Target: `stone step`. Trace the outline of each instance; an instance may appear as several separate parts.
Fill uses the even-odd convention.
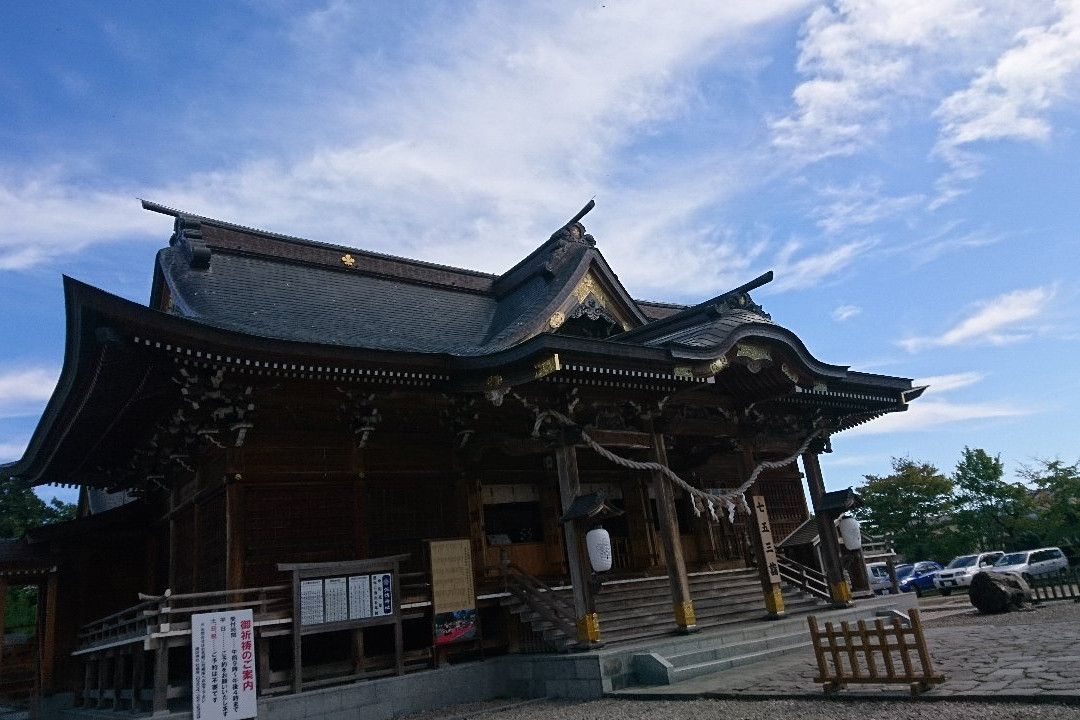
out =
[[[600,617],[602,638],[605,643],[621,643],[668,635],[678,630],[674,617],[670,584],[666,575],[634,580],[616,580],[605,583],[595,598],[596,610]],[[688,577],[697,627],[713,627],[763,618],[765,610],[760,583],[756,570],[746,570],[697,573]],[[522,621],[549,640],[565,636],[558,628],[515,598],[509,597],[502,600]],[[806,612],[822,606],[822,601],[785,584],[782,591],[786,611],[795,614]],[[556,591],[560,600],[569,606],[573,605],[572,591],[567,587]],[[566,638],[572,645],[574,638]]]
[[[671,684],[702,675],[710,674],[738,666],[758,662],[809,646],[811,642],[806,630],[775,635],[767,635],[739,642],[734,642],[667,656],[662,656],[656,653],[641,653],[633,657],[634,670],[640,684]]]

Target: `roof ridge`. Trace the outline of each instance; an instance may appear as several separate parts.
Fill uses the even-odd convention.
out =
[[[416,266],[492,280],[499,278],[500,274],[490,273],[386,253],[273,232],[204,216],[168,207],[141,198],[142,207],[147,210],[171,216],[179,220],[183,219],[194,220],[209,226],[246,234],[250,234],[285,243],[320,249],[332,250]],[[254,254],[272,255],[250,251]]]

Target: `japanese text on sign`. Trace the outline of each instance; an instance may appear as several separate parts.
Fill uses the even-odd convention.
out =
[[[777,556],[769,523],[766,505],[762,496],[753,496],[752,501],[755,520],[759,527],[762,542],[764,549],[765,563],[771,582],[779,583],[781,579]]]
[[[256,717],[257,711],[253,612],[248,610],[195,614],[191,616],[192,647],[192,720],[237,720]]]

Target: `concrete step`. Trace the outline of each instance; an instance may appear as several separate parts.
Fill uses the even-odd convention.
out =
[[[671,684],[694,677],[718,672],[737,666],[758,662],[809,646],[811,643],[807,632],[802,630],[776,635],[766,635],[738,642],[733,642],[666,656],[655,653],[643,653],[633,656],[634,669],[640,684]]]

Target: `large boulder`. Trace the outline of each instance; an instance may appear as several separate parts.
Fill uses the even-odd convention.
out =
[[[1018,574],[981,571],[973,577],[969,591],[970,602],[983,614],[997,614],[1020,608],[1031,599],[1031,591],[1029,586]]]

